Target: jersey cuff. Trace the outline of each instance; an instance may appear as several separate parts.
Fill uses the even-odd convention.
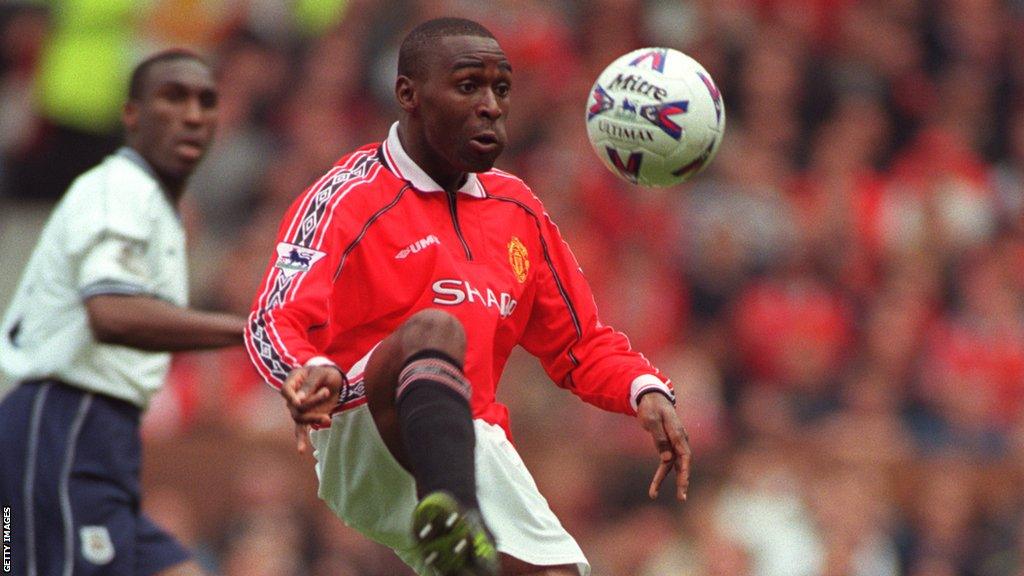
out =
[[[305,367],[316,366],[329,366],[339,368],[334,362],[327,358],[323,356],[314,356],[305,362],[304,365]]]
[[[630,403],[635,413],[638,409],[638,403],[640,396],[648,392],[660,392],[669,398],[674,405],[676,401],[675,395],[673,389],[668,385],[652,374],[644,374],[635,378],[631,384],[630,391]]]
[[[348,392],[349,384],[347,373],[335,363],[329,359],[323,356],[314,356],[305,362],[304,367],[325,366],[333,368],[339,372],[342,380],[342,386],[337,400],[340,404],[345,399]]]

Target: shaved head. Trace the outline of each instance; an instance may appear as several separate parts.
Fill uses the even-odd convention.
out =
[[[174,48],[159,52],[148,57],[138,64],[131,73],[128,96],[129,100],[139,100],[143,97],[150,74],[153,68],[162,63],[180,60],[192,60],[209,69],[210,65],[200,56],[196,53],[186,49]]]
[[[425,63],[428,55],[434,53],[439,41],[444,38],[456,36],[468,36],[494,39],[493,34],[485,27],[474,21],[461,18],[446,17],[429,20],[418,25],[404,38],[400,48],[398,62],[398,75],[418,79],[422,77],[426,67]]]

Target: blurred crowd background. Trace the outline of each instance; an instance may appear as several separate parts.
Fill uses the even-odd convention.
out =
[[[645,495],[657,460],[649,439],[630,417],[602,413],[552,385],[531,357],[514,355],[498,396],[511,406],[515,442],[552,506],[592,559],[596,576],[1024,576],[1024,47],[1023,0],[390,0],[60,0],[26,2],[0,4],[0,304],[7,303],[44,217],[71,180],[119,145],[118,113],[131,65],[158,47],[191,46],[216,64],[222,100],[219,138],[191,184],[183,212],[191,237],[193,302],[245,314],[270,254],[278,221],[290,201],[344,152],[383,137],[397,113],[392,94],[398,41],[413,25],[431,16],[458,15],[478,19],[495,33],[515,67],[510,146],[498,165],[525,178],[546,204],[579,258],[607,323],[620,329],[675,382],[695,453],[689,503],[678,505],[667,490],[653,503]],[[391,576],[410,573],[385,549],[346,529],[316,498],[312,457],[296,455],[284,402],[258,378],[240,349],[176,357],[168,388],[157,397],[146,420],[145,508],[197,551],[203,564],[225,576]],[[588,90],[600,70],[620,54],[647,45],[676,47],[699,59],[719,83],[729,116],[724,144],[712,167],[688,185],[656,192],[618,182],[589,151],[583,117]]]

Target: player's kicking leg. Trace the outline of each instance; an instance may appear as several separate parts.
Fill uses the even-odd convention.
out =
[[[414,315],[376,348],[367,365],[365,378],[368,406],[382,438],[393,455],[415,478],[420,501],[413,515],[413,535],[425,563],[444,575],[497,575],[499,568],[497,551],[480,515],[477,498],[474,454],[475,436],[470,406],[471,386],[463,373],[466,339],[463,327],[453,316],[438,310],[425,310]]]
[[[413,517],[413,534],[425,563],[444,575],[451,574],[493,575],[498,573],[497,551],[478,510],[468,509],[461,505],[447,492],[437,491],[424,496],[416,507]]]

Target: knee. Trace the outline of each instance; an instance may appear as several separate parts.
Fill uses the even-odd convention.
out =
[[[451,314],[437,309],[427,309],[416,313],[408,319],[402,328],[402,346],[407,356],[423,349],[430,348],[440,350],[459,360],[465,355],[466,337],[465,330],[461,322]]]

